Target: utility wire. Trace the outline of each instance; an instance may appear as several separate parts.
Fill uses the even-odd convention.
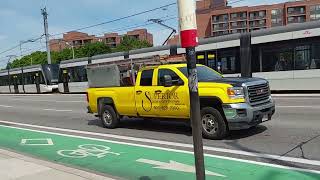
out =
[[[176,3],[171,3],[169,4],[155,8],[147,10],[141,12],[126,16],[118,18],[104,22],[88,26],[87,26],[73,30],[72,31],[78,31],[91,28],[107,24],[119,21],[130,18],[144,14],[152,12],[158,10],[174,5],[178,4]],[[71,32],[71,31],[67,31],[67,32],[63,32],[52,35],[54,36],[61,35],[68,32]]]
[[[73,31],[78,31],[95,27],[119,21],[137,16],[148,13],[165,8],[169,7],[170,6],[176,5],[178,3],[172,3],[165,5],[155,8],[147,10],[141,12],[126,16],[118,18],[108,21],[84,27],[73,30],[70,31],[57,33],[52,35],[52,36],[56,36]],[[4,51],[0,52],[0,54],[5,54],[3,53],[9,52],[19,47],[20,46],[20,42],[19,44],[8,49]],[[246,0],[235,0],[233,1],[228,3],[228,5],[238,3]],[[220,6],[216,6],[215,8],[223,7],[226,5],[223,3],[219,3],[222,5]],[[37,40],[42,39],[43,35],[42,36],[33,40]],[[151,23],[145,23],[144,26],[151,25]],[[134,26],[129,29],[137,27],[136,26]],[[141,27],[142,26],[137,26],[139,27]]]

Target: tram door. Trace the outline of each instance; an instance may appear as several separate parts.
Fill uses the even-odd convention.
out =
[[[64,69],[62,75],[63,81],[64,93],[69,93],[69,88],[68,84],[69,80],[68,70]]]
[[[19,93],[18,82],[18,78],[15,74],[15,76],[13,76],[13,81],[14,89],[14,93],[18,94]]]
[[[34,77],[35,79],[36,89],[38,94],[42,93],[41,92],[40,85],[40,78],[39,73],[36,73]]]

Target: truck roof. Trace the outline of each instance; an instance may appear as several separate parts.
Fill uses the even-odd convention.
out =
[[[187,67],[187,64],[185,63],[181,63],[183,64],[169,64],[157,65],[147,66],[143,68],[142,69],[142,70],[147,69],[149,69],[161,67],[177,67],[175,68]],[[204,65],[198,64],[196,65],[198,66],[202,66]]]

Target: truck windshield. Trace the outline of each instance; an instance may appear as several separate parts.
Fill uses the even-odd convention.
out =
[[[207,82],[213,80],[219,79],[223,77],[216,72],[208,67],[204,66],[197,66],[198,77],[198,81],[201,82]],[[183,68],[178,68],[187,78],[188,76],[187,67],[181,67]]]

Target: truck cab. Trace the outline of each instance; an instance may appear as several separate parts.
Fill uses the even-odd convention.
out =
[[[163,118],[176,119],[183,121],[189,121],[190,117],[190,103],[187,73],[187,64],[168,64],[166,65],[149,66],[140,69],[137,76],[135,85],[126,87],[114,87],[92,88],[88,88],[89,112],[98,114],[105,127],[110,128],[115,128],[119,122],[120,117],[127,116],[144,118],[149,117],[163,119]],[[275,111],[275,104],[271,97],[268,81],[263,79],[251,78],[225,78],[215,71],[208,67],[201,65],[197,65],[198,77],[199,82],[198,86],[199,90],[201,117],[203,136],[210,139],[220,139],[225,137],[230,130],[248,129],[261,123],[270,120]]]

